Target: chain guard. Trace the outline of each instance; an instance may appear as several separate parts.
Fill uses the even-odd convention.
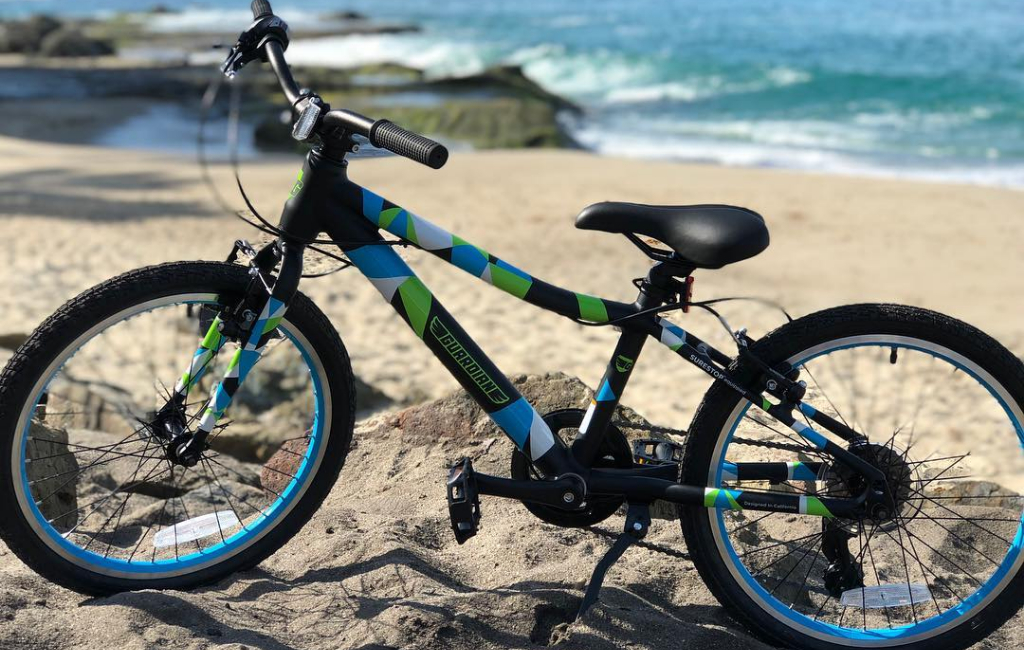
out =
[[[571,512],[535,503],[521,502],[531,513],[543,521],[561,527],[584,528],[594,525],[608,518],[620,508],[624,501],[621,497],[587,497],[585,509]],[[632,450],[624,434],[613,424],[609,424],[597,458],[593,467],[616,468],[628,468],[633,466]],[[578,429],[585,415],[585,411],[580,409],[564,409],[551,412],[542,417],[554,435],[563,439],[568,444],[572,442],[560,434],[564,429]],[[526,455],[517,449],[512,453],[510,477],[517,480],[545,480],[533,466]]]

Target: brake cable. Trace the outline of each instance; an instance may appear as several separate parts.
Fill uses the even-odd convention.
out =
[[[218,206],[224,211],[259,231],[277,238],[283,238],[303,244],[315,252],[339,262],[341,266],[325,272],[301,275],[307,279],[327,276],[353,266],[349,259],[324,249],[318,245],[331,245],[340,247],[358,245],[409,246],[408,242],[401,240],[383,240],[367,242],[352,242],[336,240],[330,238],[312,239],[297,237],[278,228],[260,214],[250,199],[241,180],[238,149],[240,122],[241,89],[237,79],[231,87],[227,133],[229,149],[229,162],[240,194],[249,213],[255,221],[245,216],[244,211],[233,208],[220,192],[211,175],[206,150],[206,127],[210,113],[218,97],[224,81],[223,75],[217,70],[203,95],[197,138],[197,153],[201,178],[208,188]]]

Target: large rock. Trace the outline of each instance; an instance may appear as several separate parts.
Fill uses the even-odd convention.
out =
[[[304,438],[284,442],[273,455],[264,465],[260,475],[260,482],[263,488],[273,493],[282,494],[285,489],[297,472],[308,449],[308,440]]]
[[[219,452],[247,462],[261,463],[268,460],[284,442],[306,434],[312,422],[313,402],[306,366],[294,363],[297,358],[278,355],[269,355],[260,361],[256,372],[251,373],[234,399],[227,414],[234,422],[217,436],[215,447]],[[361,419],[380,411],[395,403],[387,394],[356,378],[356,418]]]
[[[8,21],[0,24],[0,53],[8,53],[31,54],[39,52],[42,43],[45,37],[61,28],[61,22],[49,16],[39,15],[20,21]]]
[[[11,332],[9,333],[0,333],[0,349],[4,349],[12,351],[16,350],[28,339],[28,335],[20,332]]]
[[[409,407],[365,422],[357,433],[357,438],[377,436],[401,436],[404,444],[412,445],[446,438],[473,439],[494,439],[504,434],[465,391],[459,390],[437,400]],[[595,392],[577,378],[560,373],[549,373],[542,375],[518,375],[510,377],[513,384],[528,401],[542,414],[561,409],[572,408],[584,409],[590,404]],[[308,445],[304,439],[284,442],[266,462],[261,477],[263,487],[280,492],[297,470]],[[628,438],[666,438],[632,409],[619,405],[614,421]],[[651,514],[658,518],[667,519],[675,517],[675,507],[658,502]]]
[[[31,460],[26,471],[32,496],[37,501],[40,512],[61,532],[69,531],[77,522],[77,487],[79,467],[75,455],[68,451],[68,436],[66,431],[48,426],[34,419],[31,424],[26,449],[27,458]]]
[[[128,435],[138,427],[137,419],[145,416],[145,409],[133,403],[126,391],[112,384],[69,380],[66,376],[50,387],[36,415],[50,427],[80,429],[86,429],[111,434]]]
[[[384,418],[383,424],[396,428],[409,435],[433,439],[444,436],[450,436],[486,438],[501,435],[501,431],[466,392],[460,390],[435,401],[410,407]],[[513,384],[527,400],[542,414],[561,409],[572,408],[586,409],[594,395],[594,391],[577,378],[558,372],[541,375],[516,375],[509,378]],[[632,409],[620,405],[614,418],[618,422],[629,422],[640,429],[623,431],[628,435],[633,431],[642,431],[652,426]]]
[[[47,34],[42,40],[39,45],[38,53],[44,56],[53,57],[94,57],[114,54],[115,50],[109,42],[87,36],[78,29],[73,27],[62,27]]]

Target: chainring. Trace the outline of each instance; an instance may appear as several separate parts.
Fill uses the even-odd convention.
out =
[[[534,515],[545,522],[562,527],[582,528],[594,525],[608,518],[620,508],[624,501],[621,497],[588,497],[584,509],[570,512],[553,507],[524,501],[523,505]],[[624,434],[614,425],[609,424],[603,442],[593,466],[600,468],[628,468],[633,466],[632,450]],[[544,414],[543,419],[553,433],[569,445],[573,441],[565,439],[561,432],[570,429],[578,429],[585,415],[585,411],[580,409],[563,409]],[[534,467],[527,456],[517,449],[513,453],[511,460],[511,477],[516,480],[545,480],[544,476]]]

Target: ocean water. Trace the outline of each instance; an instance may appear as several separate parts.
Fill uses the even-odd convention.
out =
[[[292,44],[290,61],[342,66],[383,60],[418,65],[434,75],[471,73],[502,62],[521,65],[529,78],[585,107],[584,116],[568,124],[580,144],[599,152],[617,155],[911,177],[1024,187],[1024,0],[858,0],[721,0],[714,2],[683,0],[524,0],[493,2],[486,0],[351,0],[344,2],[278,0],[274,9],[294,26],[314,26],[324,10],[354,9],[386,22],[412,22],[424,27],[423,33],[323,39]],[[244,27],[250,16],[244,0],[212,0],[185,5],[182,13],[154,18],[154,27],[166,30],[222,31],[225,25]],[[0,0],[0,14],[9,15],[40,11],[83,14],[139,9],[138,1],[114,0],[80,3]]]

